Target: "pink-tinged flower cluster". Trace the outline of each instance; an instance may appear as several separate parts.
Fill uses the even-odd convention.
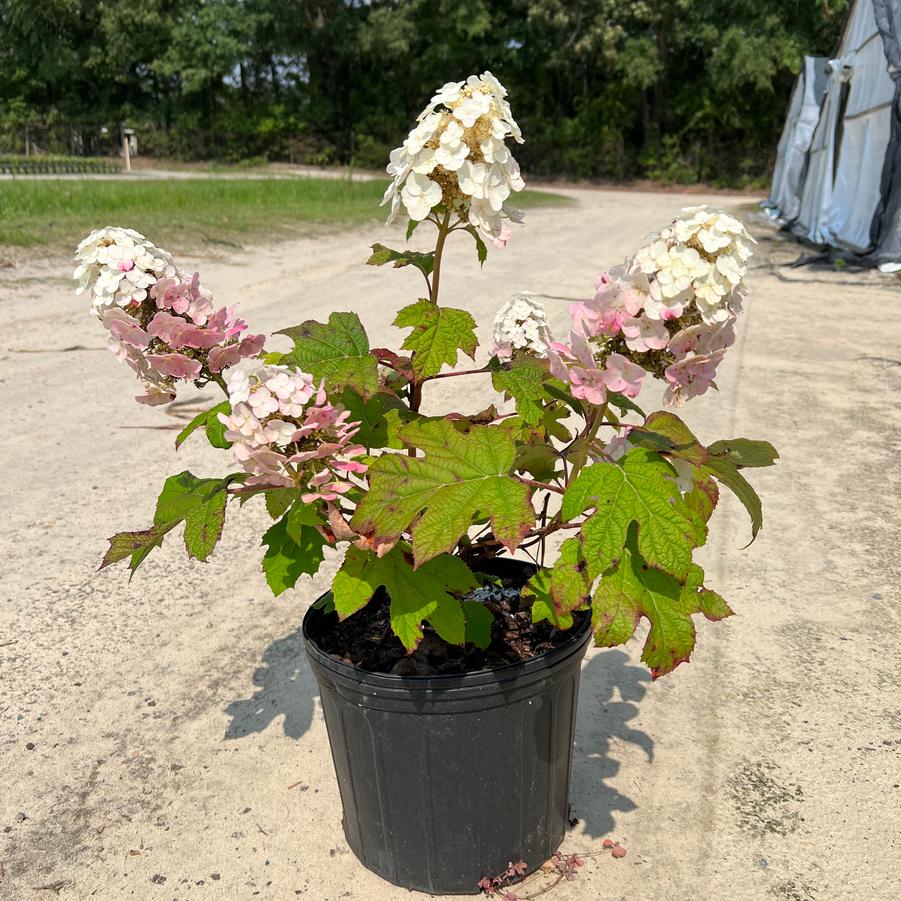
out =
[[[349,412],[330,403],[322,385],[315,385],[311,375],[279,365],[267,365],[257,360],[245,360],[224,372],[231,408],[230,414],[219,414],[219,419],[226,427],[226,438],[234,443],[233,452],[237,461],[251,476],[247,483],[251,486],[278,486],[307,488],[301,499],[306,503],[321,499],[331,504],[354,487],[348,477],[365,473],[368,466],[355,459],[365,453],[364,447],[350,443],[359,428],[359,422],[349,422]]]
[[[175,267],[169,254],[131,230],[109,228],[95,231],[78,246],[75,277],[79,279],[79,293],[91,285],[94,310],[110,334],[108,343],[112,352],[135,371],[146,392],[136,400],[153,406],[174,400],[178,381],[205,381],[216,377],[219,372],[261,352],[266,337],[261,334],[241,337],[248,327],[230,308],[214,308],[211,294],[200,285],[197,273],[191,279]]]
[[[571,384],[573,395],[596,405],[605,402],[607,390],[636,397],[646,373],[666,381],[665,403],[677,405],[714,387],[717,368],[735,337],[734,325],[746,292],[744,278],[753,240],[740,221],[712,207],[688,208],[627,263],[598,277],[593,299],[572,305],[569,343],[552,343],[549,359],[553,374]]]

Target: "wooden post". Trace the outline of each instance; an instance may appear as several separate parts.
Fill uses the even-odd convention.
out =
[[[30,138],[29,125],[26,121],[25,128],[25,156],[28,157],[30,156]]]
[[[130,149],[130,140],[129,142],[130,133],[130,129],[123,129],[122,135],[123,147],[123,153],[125,161],[125,166],[126,172],[131,172]]]

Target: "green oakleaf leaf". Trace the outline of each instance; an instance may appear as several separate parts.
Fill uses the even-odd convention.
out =
[[[228,412],[231,404],[227,403],[211,410],[206,420],[204,429],[207,439],[211,446],[220,449],[227,449],[232,447],[232,443],[225,438],[226,426],[219,420],[217,412]],[[223,405],[225,409],[220,409]]]
[[[275,333],[287,335],[295,342],[293,350],[283,356],[282,362],[295,364],[302,370],[313,375],[315,379],[325,379],[327,388],[332,391],[350,385],[366,398],[378,391],[378,376],[377,361],[370,353],[368,338],[357,314],[346,312],[335,312],[330,315],[327,325],[311,320]]]
[[[655,452],[642,448],[635,448],[627,453],[618,464],[596,463],[584,468],[566,490],[562,505],[562,516],[568,521],[591,507],[595,511],[582,526],[583,551],[588,564],[588,576],[593,579],[620,559],[631,523],[638,525],[638,549],[649,563],[681,580],[685,578],[692,563],[692,550],[706,541],[706,523],[685,502],[676,485],[672,467]]]
[[[326,542],[316,528],[305,522],[308,517],[304,510],[316,510],[312,507],[302,505],[293,508],[269,528],[262,538],[262,544],[267,548],[261,564],[269,586],[275,596],[294,586],[301,574],[315,575],[324,558],[322,549]],[[292,515],[295,509],[300,511],[292,522]]]
[[[548,380],[545,384],[545,389],[552,397],[563,402],[579,416],[585,417],[585,411],[584,404],[561,386],[562,383],[555,383],[555,380]]]
[[[492,372],[492,382],[495,389],[507,398],[512,397],[516,402],[517,413],[527,424],[534,425],[541,421],[543,413],[543,402],[547,400],[547,394],[544,383],[548,376],[547,371],[538,359],[531,356],[511,362],[507,367],[494,368]]]
[[[369,449],[389,447],[399,448],[403,446],[395,434],[394,423],[414,418],[415,414],[395,395],[385,392],[378,392],[368,399],[364,398],[357,392],[350,388],[346,388],[342,396],[342,404],[350,413],[350,420],[360,422],[360,428],[353,440]]]
[[[616,407],[624,414],[628,412],[635,412],[643,417],[647,414],[631,399],[621,393],[608,391],[607,394],[607,400],[609,404]]]
[[[701,468],[695,466],[692,476],[692,488],[685,496],[686,504],[706,522],[708,522],[718,502],[719,496],[719,490],[714,479]]]
[[[650,629],[640,658],[650,667],[654,679],[671,671],[681,663],[688,660],[695,644],[695,628],[689,612],[681,601],[683,586],[670,575],[648,565],[628,549],[624,549],[615,569],[604,574],[595,592],[592,603],[592,613],[596,647],[610,647],[622,644],[632,637],[642,617],[649,619]]]
[[[266,509],[270,516],[274,520],[279,519],[291,506],[299,497],[298,489],[285,487],[270,489],[264,492]]]
[[[369,469],[370,489],[352,517],[352,528],[369,537],[374,546],[393,543],[412,525],[412,546],[417,567],[441,553],[451,551],[474,520],[481,516],[489,516],[494,535],[512,552],[534,522],[535,514],[530,502],[528,487],[510,475],[515,459],[515,444],[510,432],[500,426],[473,426],[467,431],[459,430],[447,420],[426,420],[407,423],[398,431],[405,444],[424,452],[424,457],[410,457],[397,454],[380,456]]]
[[[192,419],[178,435],[175,442],[176,450],[198,428],[203,427],[211,445],[217,448],[226,449],[232,446],[224,437],[225,427],[218,419],[218,413],[229,413],[231,408],[229,401],[225,401],[207,410],[203,411]]]
[[[393,250],[379,243],[371,245],[373,252],[367,261],[367,265],[378,266],[384,265],[390,262],[394,264],[394,268],[400,268],[411,265],[418,269],[427,276],[432,273],[434,266],[434,252],[423,253],[406,250],[402,251]]]
[[[732,491],[741,502],[748,513],[751,520],[752,542],[756,537],[763,523],[762,505],[759,497],[754,489],[739,471],[734,463],[724,458],[710,457],[703,468],[703,472],[711,474]]]
[[[161,545],[165,535],[178,524],[178,520],[166,524],[152,527],[148,530],[120,532],[108,539],[110,545],[98,569],[103,569],[130,556],[131,560],[129,565],[132,575],[138,567],[153,549]]]
[[[127,557],[131,558],[130,567],[132,575],[153,549],[162,545],[164,536],[180,523],[185,522],[184,541],[189,556],[205,562],[219,541],[224,523],[227,500],[226,487],[236,477],[232,476],[221,479],[199,479],[187,470],[167,479],[157,502],[153,525],[150,529],[118,533],[109,539],[110,546],[101,564],[101,569]]]
[[[166,480],[163,490],[158,499],[153,525],[159,526],[172,522],[185,522],[184,540],[189,556],[203,561],[208,558],[220,538],[224,522],[227,499],[226,489],[229,479],[199,479],[190,472],[185,471]]]
[[[636,433],[637,438],[648,433],[664,437],[671,444],[662,448],[668,454],[686,460],[699,468],[694,476],[695,490],[707,495],[707,501],[693,489],[688,503],[708,519],[709,500],[715,506],[718,493],[709,485],[709,477],[713,476],[732,491],[745,507],[751,519],[753,541],[762,526],[762,504],[752,485],[737,471],[743,467],[756,467],[773,465],[779,455],[768,442],[740,438],[715,442],[706,449],[702,446],[684,423],[672,413],[659,412],[651,415]]]
[[[637,438],[644,436],[646,432],[652,433],[650,437],[657,435],[663,436],[668,441],[654,445],[667,452],[696,465],[702,465],[706,460],[708,455],[706,450],[680,418],[671,413],[662,411],[653,413],[646,420],[643,426],[635,430]]]
[[[437,374],[444,364],[455,365],[460,349],[473,359],[478,342],[475,332],[476,323],[471,314],[463,310],[439,307],[424,298],[399,311],[393,324],[401,328],[410,327],[414,329],[402,344],[403,349],[413,351],[412,366],[415,373],[420,378]]]
[[[739,467],[761,467],[773,465],[779,457],[778,453],[769,442],[738,438],[729,440],[713,442],[707,449],[711,456],[725,459]]]
[[[524,594],[535,597],[532,609],[533,623],[546,619],[559,629],[569,629],[573,622],[572,611],[586,606],[591,598],[591,582],[587,574],[587,565],[583,555],[581,538],[575,537],[566,540],[561,545],[558,558],[552,568],[539,570],[524,587]]]
[[[526,444],[518,445],[514,466],[517,471],[528,472],[536,479],[542,481],[548,481],[556,475],[557,467],[560,458],[557,452],[551,444]]]
[[[392,629],[408,650],[415,649],[422,637],[422,621],[427,620],[444,640],[454,644],[463,644],[466,639],[466,622],[460,601],[449,592],[464,594],[476,587],[478,582],[463,561],[447,554],[437,557],[414,569],[407,560],[401,546],[396,546],[382,556],[350,546],[343,565],[336,575],[332,587],[334,602],[339,618],[343,619],[365,606],[380,587],[384,587],[390,598],[390,618]]]
[[[482,237],[476,227],[472,226],[468,226],[466,230],[474,239],[476,247],[478,259],[481,267],[483,266],[488,254],[487,247]]]
[[[476,601],[463,601],[462,606],[465,619],[465,641],[483,649],[487,648],[491,644],[492,636],[492,627],[494,620],[494,614],[483,604]]]

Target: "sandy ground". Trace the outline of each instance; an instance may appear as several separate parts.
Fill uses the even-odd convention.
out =
[[[406,901],[415,895],[384,883],[358,865],[342,837],[339,799],[313,679],[301,647],[299,625],[306,606],[325,588],[337,562],[274,601],[259,571],[259,535],[267,517],[257,504],[231,514],[221,546],[206,566],[187,562],[177,540],[168,540],[129,584],[124,569],[94,572],[109,533],[149,525],[155,494],[166,475],[187,468],[200,474],[221,473],[229,463],[197,439],[175,456],[167,413],[134,405],[129,374],[104,350],[102,334],[66,281],[68,266],[47,263],[0,274],[0,380],[7,418],[0,439],[7,475],[2,490],[0,633],[0,898],[18,899],[281,899]],[[639,645],[589,653],[584,667],[571,802],[578,821],[564,847],[589,852],[611,835],[629,850],[622,861],[600,856],[547,897],[558,899],[753,899],[890,901],[901,896],[901,656],[898,651],[901,550],[899,539],[901,336],[898,283],[873,276],[774,270],[772,254],[798,255],[768,239],[761,244],[752,300],[717,394],[693,401],[684,413],[703,440],[740,435],[770,439],[783,454],[778,467],[751,473],[765,504],[765,528],[750,549],[745,514],[728,496],[717,513],[703,561],[710,579],[740,614],[722,625],[702,624],[695,661],[654,685],[638,662]],[[585,296],[599,268],[617,262],[685,202],[677,196],[585,191],[570,208],[535,210],[509,246],[479,271],[466,236],[450,247],[443,300],[474,311],[486,336],[493,309],[519,287],[561,298]],[[344,308],[359,311],[376,345],[394,344],[393,312],[419,291],[418,273],[363,267],[368,244],[387,237],[378,225],[338,236],[310,237],[225,261],[193,260],[220,301],[238,302],[255,328],[268,330]],[[429,409],[479,409],[479,392],[450,379],[427,389]],[[549,301],[556,324],[565,322],[565,302]]]

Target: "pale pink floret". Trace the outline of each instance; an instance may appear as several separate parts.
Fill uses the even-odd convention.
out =
[[[627,346],[631,351],[644,352],[666,348],[670,335],[663,322],[653,320],[641,315],[641,317],[626,319],[622,324],[622,332]]]
[[[677,361],[690,354],[708,354],[731,347],[735,340],[734,318],[726,322],[710,325],[703,323],[683,329],[672,336],[668,346],[669,351]]]
[[[607,387],[603,372],[595,368],[588,369],[573,365],[569,370],[569,377],[573,396],[594,405],[601,406],[606,400]]]
[[[224,369],[238,364],[241,359],[257,356],[262,350],[265,342],[265,334],[247,336],[238,343],[212,348],[208,356],[208,366],[211,372],[218,373]]]
[[[137,319],[124,312],[121,308],[114,307],[105,311],[101,317],[101,321],[118,341],[136,348],[146,347],[150,339],[148,332],[141,328]]]
[[[252,475],[246,484],[261,487],[288,485],[311,489],[302,496],[305,502],[321,500],[330,505],[354,486],[346,476],[364,474],[369,467],[351,459],[366,453],[362,446],[348,444],[359,428],[359,422],[351,422],[349,412],[330,403],[323,384],[315,385],[310,374],[246,359],[223,374],[233,407],[229,415],[219,414],[219,420],[228,427],[224,437],[233,442],[235,459]]]
[[[665,378],[669,384],[665,393],[665,402],[680,405],[687,399],[704,394],[714,382],[715,372],[725,353],[724,349],[712,353],[689,355],[665,369]]]
[[[597,291],[593,299],[571,305],[570,312],[574,330],[588,338],[604,335],[613,336],[620,332],[624,322],[638,315],[646,302],[647,296],[635,283],[627,278],[621,268],[610,272],[602,273],[597,279]]]
[[[163,375],[178,379],[193,380],[200,376],[202,367],[200,361],[192,359],[182,354],[174,353],[167,354],[148,354],[146,358],[152,368]]]
[[[643,368],[617,353],[612,353],[606,360],[605,369],[602,375],[604,382],[609,390],[619,393],[631,398],[637,397],[640,391],[642,380],[647,374]]]

